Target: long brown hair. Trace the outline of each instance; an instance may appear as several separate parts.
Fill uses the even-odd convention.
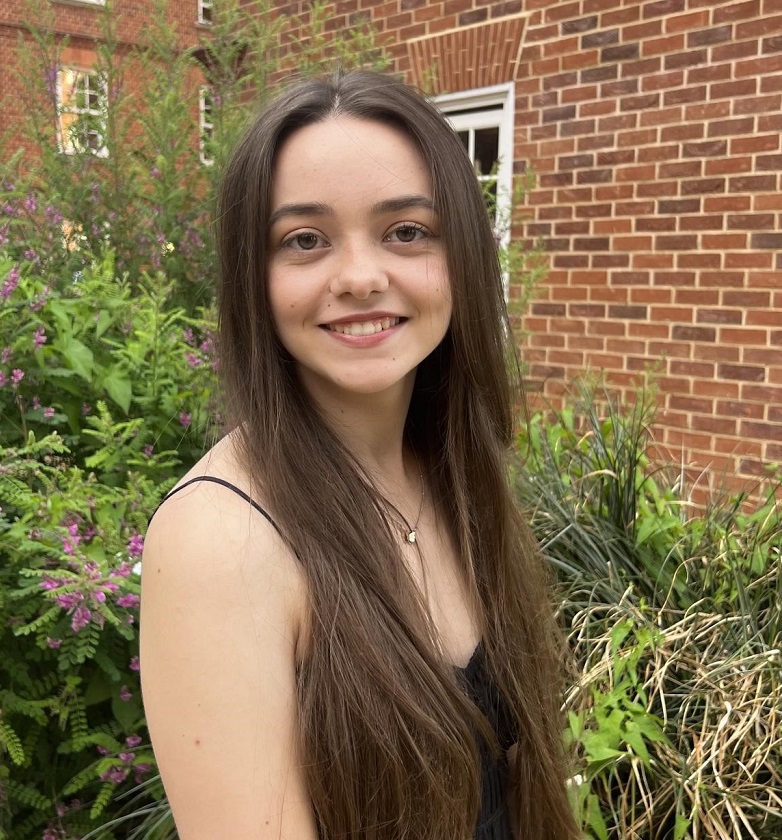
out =
[[[453,304],[452,321],[443,343],[419,366],[405,432],[407,442],[425,466],[433,495],[454,535],[465,577],[475,597],[489,672],[515,717],[519,752],[511,794],[524,840],[565,840],[576,835],[565,790],[558,709],[558,662],[543,569],[535,546],[517,511],[508,486],[506,460],[512,438],[514,385],[518,370],[507,330],[507,315],[496,248],[481,192],[460,142],[438,111],[416,92],[387,76],[358,71],[296,84],[265,109],[239,143],[224,174],[218,217],[221,374],[249,476],[303,565],[308,581],[311,612],[311,647],[299,674],[299,717],[309,790],[321,837],[392,840],[465,840],[474,833],[481,794],[476,731],[498,748],[488,724],[459,686],[453,668],[441,658],[424,604],[406,570],[382,498],[297,382],[295,367],[277,337],[267,296],[268,224],[275,157],[286,137],[301,127],[341,114],[400,127],[413,139],[428,166],[446,254]]]

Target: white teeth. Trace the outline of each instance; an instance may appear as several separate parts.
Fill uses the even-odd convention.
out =
[[[329,325],[329,329],[338,333],[355,337],[370,336],[387,329],[398,324],[400,320],[399,318],[385,318],[377,321],[359,322]]]

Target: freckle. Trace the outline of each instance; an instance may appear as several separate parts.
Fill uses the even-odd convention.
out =
[[[197,738],[194,741],[195,746],[200,746],[201,742],[201,740]]]

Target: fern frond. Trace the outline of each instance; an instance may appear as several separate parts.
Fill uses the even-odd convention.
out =
[[[0,721],[0,745],[6,749],[11,759],[18,767],[25,763],[25,753],[21,741],[16,733],[6,721]]]

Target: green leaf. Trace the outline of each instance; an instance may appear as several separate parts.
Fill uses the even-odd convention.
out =
[[[674,829],[674,840],[683,840],[691,825],[691,820],[681,814],[677,814],[676,817]]]
[[[14,730],[5,721],[0,721],[0,743],[5,747],[13,762],[19,766],[23,765],[25,761],[25,756],[23,747],[21,741]]]
[[[128,371],[119,364],[115,364],[109,370],[104,380],[104,385],[110,397],[127,413],[130,407],[132,396],[132,386]]]
[[[92,351],[78,339],[71,337],[62,343],[60,348],[70,368],[83,378],[89,381],[92,379],[94,367],[94,359]]]

